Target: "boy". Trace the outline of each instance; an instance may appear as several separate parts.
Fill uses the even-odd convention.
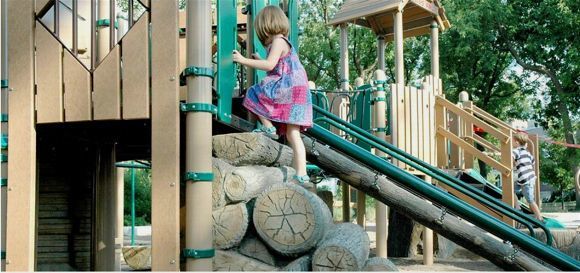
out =
[[[512,156],[514,160],[515,174],[515,181],[521,188],[524,196],[529,206],[538,220],[543,221],[540,210],[535,201],[534,194],[534,187],[537,178],[534,169],[535,160],[526,148],[528,141],[528,135],[519,132],[514,134],[512,142],[513,147]],[[516,199],[516,208],[519,209],[519,204]]]

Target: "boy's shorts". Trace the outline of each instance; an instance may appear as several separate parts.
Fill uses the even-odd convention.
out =
[[[518,187],[520,187],[522,194],[528,203],[528,204],[535,203],[534,191],[535,181],[530,181],[527,183],[522,185],[518,184]]]

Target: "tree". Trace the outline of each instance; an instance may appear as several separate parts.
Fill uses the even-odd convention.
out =
[[[136,217],[135,221],[137,226],[142,225],[149,225],[151,222],[151,170],[147,169],[134,169],[135,173],[135,212]],[[124,225],[128,226],[131,225],[131,169],[126,169],[124,176]]]

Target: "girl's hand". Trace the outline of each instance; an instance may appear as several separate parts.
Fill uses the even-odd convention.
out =
[[[236,50],[234,50],[233,53],[233,61],[237,63],[239,63],[243,62],[243,60],[247,59],[242,55]]]

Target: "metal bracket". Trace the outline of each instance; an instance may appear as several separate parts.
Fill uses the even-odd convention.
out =
[[[447,213],[447,210],[444,206],[441,211],[441,214],[439,218],[435,220],[435,224],[436,223],[440,225],[442,225],[444,220],[444,218]]]
[[[317,150],[315,146],[316,142],[316,139],[312,139],[311,150],[312,150],[312,154],[316,156],[319,156],[320,154],[318,150]]]
[[[379,173],[380,172],[375,172],[375,175],[374,180],[372,186],[372,187],[378,191],[380,191],[380,186],[378,185]]]
[[[0,84],[1,88],[8,88],[8,80],[3,79],[5,80],[0,80]]]
[[[192,66],[185,68],[183,72],[180,75],[180,86],[186,86],[187,84],[186,77],[191,76],[208,77],[212,79],[214,78],[214,73],[213,68],[209,67],[203,67]]]
[[[215,114],[219,113],[216,106],[212,104],[202,103],[181,103],[180,108],[181,112],[207,112],[215,115]]]
[[[380,97],[376,97],[372,98],[372,102],[376,102],[374,101],[378,102],[382,101],[386,101],[386,97],[382,96]]]
[[[0,161],[1,163],[8,162],[8,156],[4,154],[0,154]]]
[[[387,132],[387,128],[385,127],[381,127],[383,128],[372,128],[371,131],[374,132],[385,132],[385,133]]]
[[[182,255],[185,259],[186,258],[200,259],[205,258],[211,258],[215,256],[215,249],[186,249],[188,248],[184,249],[183,248]]]
[[[8,122],[8,114],[1,114],[0,117],[0,122]]]
[[[514,263],[516,256],[519,251],[519,249],[514,245],[512,245],[512,243],[508,241],[505,242],[505,243],[513,248],[510,254],[504,257],[504,261],[505,260],[510,263]]]
[[[211,173],[193,172],[186,172],[184,176],[184,181],[199,182],[212,182],[214,177],[214,174],[210,172]]]
[[[381,84],[385,84],[386,82],[386,80],[375,80],[373,81],[375,85]]]
[[[7,178],[3,178],[1,179],[0,180],[0,187],[6,187],[8,184],[8,180]]]

